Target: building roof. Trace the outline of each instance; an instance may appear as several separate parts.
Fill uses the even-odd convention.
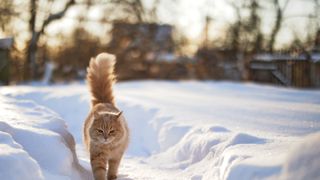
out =
[[[114,23],[112,31],[112,38],[108,46],[111,52],[117,51],[122,52],[126,49],[137,49],[143,52],[151,51],[168,52],[174,52],[175,47],[172,35],[173,27],[169,25],[164,24],[148,23],[139,23],[135,24],[125,23]]]
[[[290,60],[295,61],[303,61],[310,60],[315,63],[320,63],[320,52],[311,52],[310,54],[310,58],[309,60],[308,55],[304,54],[297,55],[283,54],[268,54],[270,53],[259,54],[255,55],[253,59],[256,61],[270,62],[273,61],[286,61]]]
[[[308,59],[306,55],[302,54],[298,55],[282,54],[273,54],[265,53],[263,54],[259,54],[255,55],[253,59],[259,61],[271,62],[272,61],[285,61],[290,60],[301,61],[306,60]]]
[[[158,42],[166,41],[166,40],[171,38],[173,29],[174,28],[170,25],[166,24],[146,23],[135,23],[137,24],[126,23],[120,22],[122,23],[114,23],[113,26],[113,31],[123,29],[129,31],[127,35],[132,34],[136,35],[137,33],[145,35],[153,34],[154,38],[153,36],[152,39]]]
[[[314,63],[320,63],[320,52],[316,53],[311,54],[311,58]]]
[[[7,37],[9,38],[1,38],[0,41],[0,49],[10,49],[12,47],[13,43],[13,38],[11,37]]]

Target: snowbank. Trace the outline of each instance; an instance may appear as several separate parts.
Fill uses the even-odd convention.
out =
[[[320,133],[316,133],[309,136],[291,152],[287,161],[284,165],[280,179],[294,179],[298,180],[315,179],[320,179],[320,170],[319,172],[320,166]]]
[[[16,100],[1,96],[0,99],[1,112],[0,127],[0,179],[20,180],[21,179],[74,179],[89,178],[89,173],[79,165],[77,157],[75,153],[75,143],[72,135],[68,132],[64,121],[55,113],[44,107],[38,105],[32,101]]]
[[[0,179],[10,179],[15,180],[24,179],[29,180],[40,179],[44,179],[43,174],[40,167],[36,161],[25,151],[24,152],[23,147],[15,142],[10,134],[0,131],[0,163],[1,161],[0,168]],[[1,123],[1,127],[6,124]]]

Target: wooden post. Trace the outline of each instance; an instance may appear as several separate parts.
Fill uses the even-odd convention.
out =
[[[3,84],[8,85],[10,81],[10,57],[9,53],[13,43],[13,38],[3,38],[5,39],[0,39],[0,84]]]

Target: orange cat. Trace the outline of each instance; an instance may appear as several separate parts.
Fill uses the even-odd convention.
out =
[[[115,56],[105,53],[101,53],[95,58],[91,59],[88,69],[87,79],[92,96],[92,106],[91,111],[85,121],[83,136],[85,145],[90,154],[91,166],[95,180],[104,180],[106,176],[106,169],[108,165],[107,178],[109,180],[117,178],[117,173],[120,162],[129,142],[129,130],[125,119],[121,112],[115,106],[112,86],[115,81],[114,68],[115,60]]]

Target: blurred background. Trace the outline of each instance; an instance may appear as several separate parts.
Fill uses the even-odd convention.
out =
[[[197,80],[216,80],[247,81],[302,88],[320,88],[320,0],[165,0],[0,0],[0,84],[15,84],[28,81],[41,81],[45,83],[66,82],[85,78],[87,66],[90,58],[104,51],[115,54],[117,58],[116,70],[119,81],[140,79]]]

